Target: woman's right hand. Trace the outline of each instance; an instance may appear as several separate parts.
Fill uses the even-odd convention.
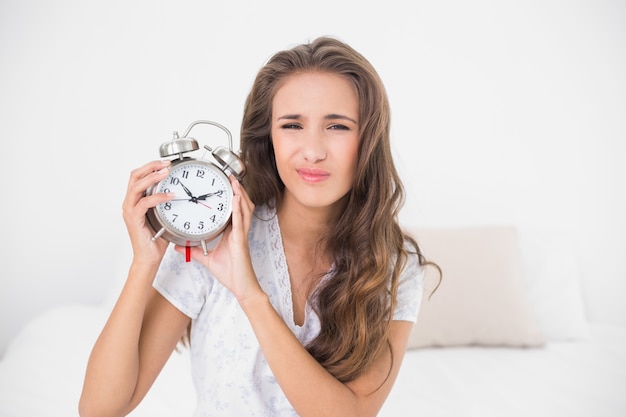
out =
[[[140,262],[154,265],[160,263],[169,243],[165,240],[160,238],[155,241],[151,240],[155,233],[147,222],[146,214],[149,209],[161,203],[171,200],[174,196],[163,193],[158,193],[149,196],[145,195],[146,189],[164,179],[168,174],[168,166],[172,163],[167,160],[156,160],[148,163],[132,171],[129,179],[127,192],[122,205],[124,221],[131,241],[134,257],[134,262]]]

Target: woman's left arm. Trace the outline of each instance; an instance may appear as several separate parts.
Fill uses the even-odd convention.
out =
[[[412,323],[407,321],[393,321],[391,326],[390,341],[393,359],[388,349],[384,349],[369,368],[353,381],[342,383],[331,374],[305,349],[273,307],[267,295],[260,286],[253,270],[249,252],[247,238],[254,206],[238,181],[231,177],[234,193],[232,223],[216,246],[206,257],[200,248],[192,248],[191,254],[194,259],[206,265],[216,278],[236,296],[252,327],[269,365],[280,386],[291,404],[301,417],[340,416],[375,416],[382,406],[390,391],[398,373],[408,341]],[[184,247],[175,247],[180,252],[186,251]]]
[[[242,303],[243,308],[248,317],[271,369],[289,401],[301,417],[314,416],[376,416],[392,388],[398,374],[413,323],[406,321],[393,321],[391,325],[390,341],[393,357],[393,361],[389,351],[385,348],[372,365],[353,381],[344,384],[338,380],[316,361],[300,343],[272,306],[268,297],[260,296]]]

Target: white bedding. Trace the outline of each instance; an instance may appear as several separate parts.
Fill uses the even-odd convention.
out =
[[[406,356],[399,377],[381,416],[426,416],[430,417],[457,416],[490,416],[603,417],[626,417],[626,329],[608,325],[592,324],[588,340],[572,342],[549,342],[545,348],[498,348],[472,347],[423,349],[409,352]]]
[[[476,347],[420,349],[408,351],[395,387],[379,416],[385,417],[410,416],[456,416],[505,417],[526,416],[573,417],[578,416],[621,417],[626,415],[626,329],[602,324],[591,324],[589,339],[572,342],[550,342],[545,348],[533,349]],[[0,417],[75,416],[85,366],[91,347],[107,316],[107,308],[88,306],[63,306],[45,313],[29,324],[11,344],[0,364]],[[173,355],[148,396],[131,416],[190,416],[195,405],[186,350]]]

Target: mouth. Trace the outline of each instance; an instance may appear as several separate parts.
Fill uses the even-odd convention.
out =
[[[301,168],[296,170],[301,179],[302,179],[306,182],[313,183],[317,183],[326,180],[330,175],[330,173],[324,170],[312,168]]]

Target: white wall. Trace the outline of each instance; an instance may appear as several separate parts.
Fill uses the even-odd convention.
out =
[[[237,143],[243,101],[257,70],[273,52],[324,34],[334,35],[352,44],[374,63],[386,83],[392,104],[394,150],[409,193],[402,221],[407,225],[513,224],[524,227],[547,227],[571,232],[581,256],[588,313],[591,318],[626,324],[626,308],[620,299],[626,292],[626,270],[623,253],[626,248],[626,75],[626,8],[624,2],[607,0],[545,1],[370,1],[262,2],[251,0],[214,2],[172,1],[42,1],[3,0],[0,4],[0,125],[2,132],[3,193],[0,214],[4,243],[0,258],[0,350],[26,321],[44,309],[66,302],[101,302],[124,274],[130,251],[120,213],[129,170],[157,156],[158,146],[197,119],[211,119],[230,127]],[[222,139],[207,130],[197,136]]]

